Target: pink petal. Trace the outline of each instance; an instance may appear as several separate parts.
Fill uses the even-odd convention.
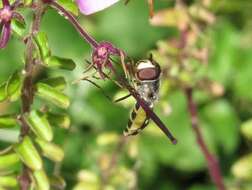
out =
[[[120,0],[76,0],[79,8],[82,13],[86,15],[89,15],[102,10],[114,4]]]
[[[10,38],[11,29],[10,22],[5,24],[2,26],[2,31],[0,35],[1,35],[0,38],[0,49],[5,48]]]

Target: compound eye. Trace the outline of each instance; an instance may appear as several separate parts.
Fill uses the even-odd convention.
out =
[[[137,76],[139,80],[153,80],[159,78],[160,72],[158,69],[154,68],[144,68],[146,69],[142,69],[137,72]]]

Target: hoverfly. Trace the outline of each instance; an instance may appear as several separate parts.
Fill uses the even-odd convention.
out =
[[[113,101],[115,103],[123,100],[131,96],[133,96],[137,101],[129,119],[127,128],[124,131],[124,135],[127,136],[136,135],[148,125],[150,117],[172,142],[174,144],[178,143],[169,130],[162,122],[154,112],[152,112],[155,103],[158,99],[159,93],[159,89],[161,73],[161,69],[158,63],[153,60],[151,55],[150,59],[142,60],[135,63],[134,62],[130,64],[129,63],[125,64],[124,59],[121,60],[124,66],[123,70],[125,75],[125,78],[118,77],[118,80],[113,80],[109,75],[104,73],[105,76],[112,81],[121,88],[126,88],[131,93],[128,95]],[[86,77],[83,77],[73,83],[80,82],[78,81],[82,80],[88,81],[101,90],[105,96],[112,102],[112,98],[106,94],[100,86]],[[92,78],[99,79],[93,75]],[[87,63],[91,64],[88,60]],[[144,101],[143,103],[141,99]]]
[[[142,60],[138,61],[129,72],[131,77],[131,82],[133,86],[136,90],[140,96],[148,105],[150,109],[153,109],[154,105],[154,103],[158,100],[159,92],[161,69],[158,63],[156,62],[151,58],[150,59]],[[148,125],[150,119],[147,115],[145,111],[139,104],[140,103],[136,103],[134,107],[132,112],[131,112],[127,127],[124,131],[124,135],[127,136],[136,135]]]

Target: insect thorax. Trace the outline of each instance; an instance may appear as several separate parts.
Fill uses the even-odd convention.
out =
[[[137,63],[135,70],[136,88],[140,96],[148,103],[150,107],[153,107],[153,105],[158,99],[159,90],[160,80],[161,71],[160,67],[157,63],[152,60],[142,60]]]

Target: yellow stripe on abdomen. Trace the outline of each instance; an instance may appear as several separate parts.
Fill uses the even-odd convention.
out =
[[[148,119],[146,113],[143,109],[143,108],[136,105],[131,114],[130,120],[129,120],[127,128],[124,131],[124,135],[126,136],[135,135],[139,133],[147,124]]]

